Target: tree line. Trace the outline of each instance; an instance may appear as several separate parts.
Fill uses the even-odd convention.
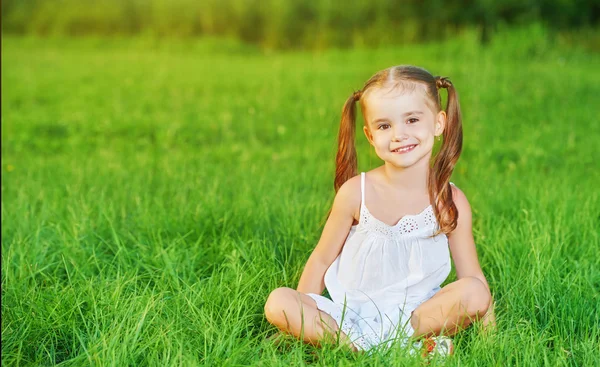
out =
[[[316,0],[53,0],[1,0],[2,34],[23,34],[71,36],[98,35],[102,36],[125,35],[148,35],[162,37],[225,36],[275,49],[344,47],[367,45],[372,46],[418,42],[443,39],[459,33],[463,30],[477,28],[483,43],[489,41],[498,26],[521,25],[534,22],[542,23],[551,30],[592,29],[597,27],[600,16],[600,0],[462,0]]]

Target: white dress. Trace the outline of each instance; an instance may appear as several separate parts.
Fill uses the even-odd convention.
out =
[[[342,331],[349,336],[355,346],[360,350],[368,350],[378,345],[390,346],[394,339],[404,341],[415,332],[410,323],[411,314],[419,305],[432,297],[440,290],[440,286],[450,273],[451,265],[447,236],[443,233],[431,238],[438,226],[431,204],[420,213],[402,217],[396,225],[390,226],[372,216],[365,204],[365,172],[361,176],[361,193],[360,220],[357,225],[352,226],[341,252],[325,273],[324,282],[332,300],[313,293],[307,294],[315,300],[318,308],[332,316]]]

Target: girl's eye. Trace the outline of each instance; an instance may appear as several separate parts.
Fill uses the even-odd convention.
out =
[[[388,126],[389,128],[389,124],[383,124],[378,126],[378,130],[382,130],[387,129]]]
[[[417,118],[411,118],[407,121],[412,124],[413,123],[415,123],[419,121]]]

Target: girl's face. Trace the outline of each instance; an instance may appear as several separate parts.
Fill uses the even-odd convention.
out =
[[[436,137],[442,134],[446,121],[446,115],[444,111],[436,112],[434,104],[426,94],[425,86],[419,83],[415,83],[413,88],[406,89],[383,87],[378,87],[369,90],[364,97],[363,102],[365,122],[364,133],[380,158],[385,161],[399,168],[407,168],[425,160],[428,164]]]

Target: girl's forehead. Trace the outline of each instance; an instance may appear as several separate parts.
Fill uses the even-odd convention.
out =
[[[407,112],[416,109],[429,109],[433,111],[431,99],[427,93],[426,87],[420,83],[410,83],[411,87],[388,87],[390,86],[377,87],[369,89],[363,99],[363,105],[368,114],[374,113],[377,114],[383,112]]]

